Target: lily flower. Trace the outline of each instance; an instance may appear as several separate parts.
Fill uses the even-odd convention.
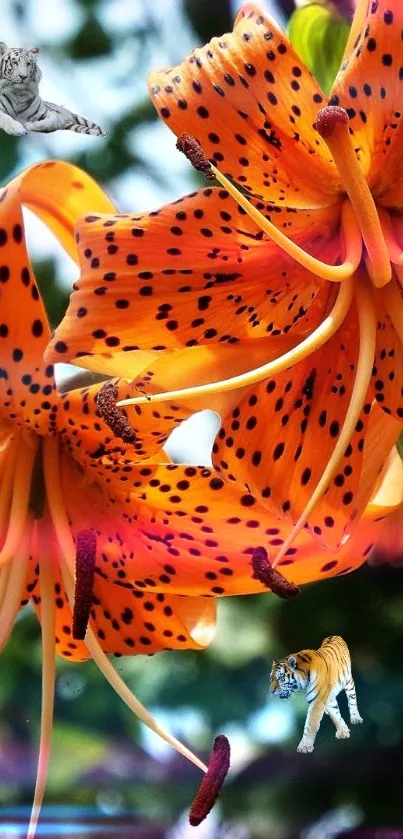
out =
[[[167,365],[175,349],[200,362],[193,387],[134,398],[132,403],[201,398],[206,406],[217,393],[229,399],[214,447],[214,464],[224,480],[236,480],[272,511],[291,520],[295,526],[279,560],[305,525],[328,547],[337,547],[357,522],[373,491],[389,447],[398,438],[403,418],[403,296],[403,167],[401,149],[403,102],[403,8],[399,0],[358,0],[342,65],[328,99],[296,53],[283,31],[252,2],[240,10],[232,32],[195,51],[179,66],[150,74],[150,92],[159,114],[179,138],[195,138],[218,187],[209,186],[153,213],[142,216],[99,215],[79,223],[81,273],[65,319],[57,331],[48,358],[67,361],[91,353],[88,363],[95,368],[109,350],[112,372],[130,376],[130,357],[136,349],[164,352]],[[103,294],[103,331],[96,330],[96,294]],[[203,350],[215,372],[206,379]],[[238,371],[226,351],[236,345]],[[250,360],[252,346],[261,358],[258,364]],[[372,451],[370,472],[364,465],[367,451]]]
[[[79,212],[111,212],[113,206],[87,175],[69,164],[51,161],[33,166],[0,192],[0,271],[1,289],[0,362],[0,649],[6,643],[21,605],[32,600],[42,627],[43,657],[42,718],[36,788],[28,837],[34,837],[45,787],[50,753],[55,675],[55,652],[73,662],[91,658],[121,698],[140,719],[207,774],[191,812],[192,823],[201,819],[212,805],[224,778],[227,756],[208,766],[158,725],[120,678],[107,655],[151,654],[165,649],[203,649],[214,636],[216,597],[261,592],[276,588],[279,595],[296,595],[295,585],[351,571],[365,561],[380,531],[379,519],[391,513],[402,500],[390,491],[383,503],[369,506],[354,536],[335,554],[331,554],[305,531],[300,533],[275,574],[269,568],[271,556],[288,537],[290,524],[280,521],[243,488],[223,481],[212,469],[169,463],[160,449],[171,430],[193,410],[184,403],[170,404],[161,412],[151,406],[128,408],[127,416],[117,413],[115,402],[143,388],[160,390],[166,383],[160,371],[151,367],[159,353],[138,353],[131,369],[133,383],[120,380],[61,393],[56,390],[53,367],[42,360],[51,333],[26,249],[21,204],[31,208],[54,231],[68,252],[76,259],[73,223]],[[173,377],[183,362],[180,352],[178,366],[172,361]],[[400,472],[392,486],[401,486]]]
[[[199,587],[196,579],[176,585],[174,563],[181,552],[173,544],[178,536],[187,547],[193,538],[180,517],[182,512],[179,493],[189,484],[186,468],[170,464],[162,452],[156,453],[177,419],[159,414],[153,423],[142,413],[134,412],[134,426],[121,427],[115,437],[99,416],[101,384],[61,394],[56,390],[53,367],[42,360],[51,333],[26,249],[21,204],[25,204],[50,226],[72,257],[76,258],[73,223],[78,214],[91,207],[105,212],[114,206],[89,177],[72,165],[51,161],[33,166],[0,192],[0,290],[1,298],[0,359],[0,650],[6,643],[20,608],[32,600],[42,626],[43,663],[41,732],[36,787],[28,837],[34,837],[45,788],[50,753],[55,677],[55,653],[74,662],[92,658],[120,697],[142,721],[206,773],[207,766],[152,718],[119,676],[105,653],[119,655],[150,654],[166,649],[202,649],[213,638],[215,622],[215,598],[183,597],[185,588],[191,593]],[[210,470],[193,468],[195,487],[190,504],[199,531],[202,518],[196,518],[197,504],[213,496]],[[198,571],[205,590],[208,562]],[[120,396],[129,394],[123,382],[115,387]],[[215,513],[206,532],[214,535]],[[126,564],[131,568],[133,582],[127,582]],[[140,362],[141,370],[147,361],[146,353]],[[233,512],[234,499],[226,501]]]

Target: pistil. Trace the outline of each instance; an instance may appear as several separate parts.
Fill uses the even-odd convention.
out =
[[[349,130],[349,118],[347,113],[343,108],[336,106],[329,106],[319,111],[315,125],[317,131],[327,144],[339,173],[344,188],[351,202],[365,245],[368,257],[367,268],[373,283],[376,287],[383,287],[391,280],[391,266],[387,247],[384,238],[378,212],[368,185],[359,164]]]

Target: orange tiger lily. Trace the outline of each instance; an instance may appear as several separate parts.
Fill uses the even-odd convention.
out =
[[[236,479],[272,511],[291,519],[296,526],[278,558],[282,556],[306,521],[314,537],[335,548],[356,523],[369,499],[388,450],[399,434],[403,417],[402,285],[403,281],[403,168],[401,150],[403,99],[403,8],[399,0],[358,0],[345,57],[328,101],[282,31],[253,3],[247,3],[238,15],[233,33],[211,41],[173,69],[151,73],[150,94],[160,114],[175,134],[197,138],[220,187],[208,187],[144,217],[95,216],[79,224],[81,274],[65,320],[57,331],[49,358],[65,360],[92,353],[85,363],[97,369],[101,356],[111,372],[129,376],[135,349],[165,351],[168,362],[178,348],[196,369],[191,389],[150,396],[152,400],[201,398],[207,406],[215,393],[221,393],[223,424],[214,446],[214,465],[224,478]],[[96,328],[96,300],[99,293],[103,302],[103,329]],[[184,361],[184,380],[175,382],[183,387],[189,382],[189,365]],[[365,452],[371,451],[371,470],[365,468]],[[139,396],[133,401],[140,404],[150,397]]]
[[[34,837],[46,780],[53,711],[55,652],[76,662],[91,657],[120,696],[141,719],[205,772],[205,764],[156,724],[119,677],[105,654],[147,654],[165,649],[202,649],[213,639],[216,596],[262,592],[268,588],[254,576],[251,560],[256,545],[264,545],[273,553],[287,538],[290,528],[267,511],[249,492],[224,482],[211,469],[168,463],[159,449],[174,426],[191,413],[192,406],[169,404],[162,413],[151,407],[129,409],[125,441],[114,435],[99,416],[100,384],[61,394],[56,390],[52,366],[43,362],[43,354],[50,334],[47,318],[26,251],[21,204],[25,204],[50,226],[70,254],[76,259],[73,225],[77,215],[91,206],[93,212],[111,211],[111,204],[89,177],[69,164],[52,161],[33,166],[0,192],[0,275],[1,281],[0,368],[0,649],[5,645],[20,607],[32,599],[43,628],[43,701],[38,776],[28,837]],[[354,537],[333,555],[303,531],[280,564],[289,580],[298,584],[347,572],[365,562],[380,529],[376,520],[392,512],[400,502],[401,473],[387,481],[388,497],[370,506]],[[159,390],[167,383],[159,371],[155,352],[138,353],[131,369],[133,384],[118,380],[114,386],[122,399],[143,387]],[[182,363],[180,352],[171,372],[173,379]],[[206,358],[195,369],[207,368]],[[240,365],[235,352],[231,363]]]
[[[76,216],[91,207],[93,212],[112,211],[112,204],[86,174],[69,164],[51,161],[33,166],[0,192],[0,645],[5,645],[20,607],[32,599],[42,626],[43,652],[43,703],[37,783],[28,837],[34,837],[48,770],[53,711],[55,652],[75,662],[91,657],[125,703],[148,725],[204,771],[204,763],[157,725],[120,678],[105,654],[147,654],[166,649],[202,649],[212,640],[215,626],[215,598],[224,595],[264,592],[268,587],[254,576],[251,555],[259,544],[273,551],[286,539],[289,528],[266,511],[249,492],[221,480],[212,469],[168,463],[160,449],[168,434],[192,409],[171,404],[161,413],[152,407],[129,409],[124,439],[113,434],[99,416],[101,384],[60,394],[56,389],[52,366],[43,362],[43,354],[50,335],[47,318],[26,250],[21,204],[31,208],[54,231],[68,252],[76,259],[73,225]],[[288,579],[299,584],[346,572],[360,565],[368,554],[380,527],[373,520],[395,508],[397,499],[388,499],[387,505],[368,510],[368,521],[337,555],[331,555],[304,532],[282,562]],[[155,353],[139,353],[132,368],[133,385],[119,380],[112,385],[122,399],[146,385],[160,390],[167,383],[149,363],[155,360]]]

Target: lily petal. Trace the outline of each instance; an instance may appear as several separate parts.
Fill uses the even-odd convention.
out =
[[[402,390],[403,376],[403,327],[401,321],[401,310],[403,306],[403,296],[401,290],[393,280],[390,285],[383,293],[377,292],[376,301],[378,315],[377,328],[377,346],[373,371],[373,383],[375,398],[384,412],[402,421],[403,417],[403,394]],[[396,326],[399,330],[399,336]]]
[[[403,26],[403,5],[392,0],[378,0],[368,3],[364,1],[358,4],[355,21],[353,26],[356,37],[354,41],[350,39],[343,63],[331,91],[330,104],[339,104],[346,109],[350,117],[350,125],[353,130],[358,156],[373,193],[384,206],[402,206],[403,192],[403,169],[401,151],[403,132],[402,118],[403,44],[401,33]]]
[[[89,624],[94,631],[104,652],[116,655],[150,654],[167,649],[200,649],[208,645],[214,637],[216,605],[215,601],[200,598],[166,595],[119,588],[97,577],[94,584],[92,598],[93,602]],[[84,641],[78,641],[72,638],[72,612],[59,570],[55,568],[55,624],[56,650],[59,655],[72,661],[82,661],[91,657]],[[40,587],[36,599],[36,610],[40,620]]]
[[[55,385],[52,365],[43,366],[43,355],[50,336],[48,321],[32,270],[25,243],[22,205],[29,207],[56,233],[69,253],[77,259],[73,227],[76,217],[90,207],[99,207],[100,211],[113,210],[113,205],[91,178],[70,164],[53,161],[48,161],[32,167],[17,177],[0,194],[0,274],[1,296],[0,335],[0,416],[23,422],[39,433],[46,433],[53,421],[52,412],[55,402]]]
[[[298,364],[290,370],[262,384],[246,397],[225,421],[216,439],[213,461],[218,471],[231,472],[273,512],[296,521],[306,505],[322,474],[323,466],[332,453],[349,405],[354,381],[354,365],[351,360],[358,355],[357,322],[355,308],[352,308],[340,329],[313,358]],[[362,461],[362,455],[372,398],[370,394],[342,462],[328,490],[309,518],[310,530],[328,547],[335,548],[339,543],[354,506],[354,497],[357,490]],[[271,445],[267,445],[267,420],[270,416],[270,433]],[[319,433],[321,441],[320,458],[317,451]]]
[[[338,175],[324,143],[317,135],[313,126],[317,112],[325,100],[323,93],[278,26],[255,7],[238,17],[233,33],[212,40],[207,46],[196,50],[180,65],[171,69],[151,73],[149,80],[150,94],[160,115],[177,135],[185,132],[196,137],[209,158],[223,171],[249,191],[270,201],[281,201],[285,206],[302,208],[324,206],[336,200],[339,187]]]
[[[81,275],[75,287],[65,319],[56,331],[47,354],[47,360],[74,360],[90,353],[96,354],[169,349],[200,344],[225,344],[269,334],[274,335],[296,328],[323,284],[308,271],[298,266],[265,236],[235,203],[226,190],[207,188],[145,216],[91,216],[89,221],[82,220],[78,226]],[[341,255],[338,237],[339,212],[333,207],[295,214],[288,211],[273,212],[272,208],[261,206],[267,215],[293,239],[331,264]],[[102,328],[98,322],[99,306],[102,306]]]

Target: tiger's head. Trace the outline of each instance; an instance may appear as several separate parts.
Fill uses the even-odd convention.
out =
[[[26,87],[31,82],[39,83],[41,76],[41,72],[36,61],[36,56],[40,50],[35,49],[29,50],[22,48],[10,48],[4,42],[0,42],[0,81],[5,82],[10,86],[17,87]]]
[[[294,692],[304,690],[308,682],[308,674],[306,666],[303,662],[298,660],[298,654],[293,654],[279,661],[273,660],[270,676],[270,693],[284,700],[289,699]]]

